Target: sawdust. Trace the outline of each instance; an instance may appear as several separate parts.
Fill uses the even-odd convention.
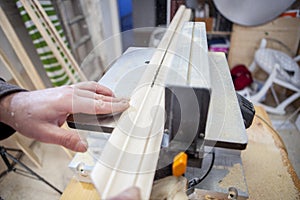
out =
[[[185,193],[187,183],[187,179],[185,177],[181,177],[169,176],[162,179],[155,181],[153,185],[151,194],[150,199],[151,200],[163,199],[166,200],[187,200],[188,198]]]
[[[246,152],[242,153],[242,157],[244,164],[244,168],[249,191],[250,199],[299,199],[299,194],[291,178],[291,176],[288,172],[287,166],[284,166],[280,157],[280,151],[275,148],[269,148],[262,144],[252,143],[254,144],[249,145],[249,151],[256,152],[250,154]],[[246,163],[252,160],[256,160],[257,165],[249,165],[254,162]]]
[[[255,122],[256,128],[248,129],[248,136],[249,142],[246,150],[242,152],[242,158],[246,180],[247,180],[249,195],[249,199],[285,199],[289,200],[300,199],[300,194],[297,188],[297,182],[300,180],[291,173],[294,171],[288,159],[284,145],[280,139],[258,121]]]
[[[290,200],[300,200],[300,182],[290,161],[284,144],[279,135],[261,120],[256,116],[251,128],[247,129],[248,137],[248,142],[247,149],[241,152],[243,166],[243,170],[248,187],[249,199],[256,200],[264,199],[265,200],[275,200],[279,199]],[[218,186],[223,187],[239,182],[239,180],[235,180],[233,174],[239,173],[242,167],[237,165],[228,169],[229,171],[227,175]],[[211,192],[209,193],[204,191],[198,194],[196,199],[227,199]],[[256,107],[256,111],[260,115],[270,124],[267,114],[262,110]]]
[[[241,191],[246,192],[247,190],[247,186],[246,188],[244,177],[242,168],[241,164],[237,163],[238,164],[234,164],[233,167],[228,168],[229,172],[219,183],[219,187],[223,188],[228,189],[229,185],[231,188],[231,186],[236,188]]]

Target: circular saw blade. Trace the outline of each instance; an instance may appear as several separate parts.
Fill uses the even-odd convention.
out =
[[[250,26],[254,26],[266,23],[274,19],[278,16],[288,8],[290,7],[295,0],[238,0],[214,0],[214,4],[221,14],[229,20],[233,22],[241,25]]]

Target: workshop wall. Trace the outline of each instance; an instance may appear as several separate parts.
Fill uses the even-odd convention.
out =
[[[260,42],[262,38],[270,38],[275,39],[281,42],[285,45],[291,50],[294,55],[296,54],[298,49],[300,37],[300,18],[286,18],[280,17],[266,24],[260,26],[248,27],[238,25],[234,24],[230,40],[231,44],[228,59],[229,65],[231,68],[238,64],[243,64],[249,67],[253,60],[254,56],[254,52],[259,48]]]

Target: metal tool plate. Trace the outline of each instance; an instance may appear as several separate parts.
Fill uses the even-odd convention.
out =
[[[225,55],[221,53],[209,53],[208,55],[210,66],[210,73],[211,87],[212,91],[205,137],[205,144],[211,146],[222,147],[234,149],[245,149],[247,142],[247,137],[240,110],[227,63]],[[109,88],[119,97],[130,97],[145,70],[147,66],[147,63],[151,58],[155,50],[154,48],[137,48],[131,47],[118,59],[101,79],[99,83]],[[91,120],[77,118],[73,120],[68,120],[69,125],[71,124],[73,128],[83,129],[96,131],[107,130],[106,132],[111,132],[116,125],[118,117],[105,118],[107,119],[102,120],[93,116]]]

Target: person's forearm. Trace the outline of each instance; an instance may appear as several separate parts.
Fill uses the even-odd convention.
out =
[[[25,90],[15,85],[14,85],[7,83],[0,77],[0,128],[1,132],[0,136],[0,140],[4,139],[8,137],[14,133],[15,131],[13,128],[7,125],[7,121],[9,118],[7,117],[8,109],[7,110],[8,101],[14,93],[15,93],[27,90]]]
[[[6,82],[0,77],[0,100],[4,97],[13,93],[19,92],[22,91],[26,91],[26,90],[15,85],[11,84],[10,84]]]
[[[9,102],[11,98],[11,96],[14,94],[9,94],[11,95],[8,95],[4,97],[3,96],[0,100],[0,122],[7,124],[7,119],[9,110],[8,108],[10,103]]]
[[[20,95],[21,92],[15,92],[17,93],[13,93],[1,98],[0,101],[0,122],[4,123],[4,124],[8,125],[16,130],[17,126],[16,128],[17,124],[15,123],[14,122],[15,114],[16,114],[14,109],[12,108],[16,106],[12,104],[13,101],[15,96]],[[21,103],[20,101],[19,103]]]
[[[13,113],[11,113],[11,102],[12,98],[15,94],[19,92],[26,91],[26,90],[19,87],[18,86],[7,83],[1,78],[0,79],[0,122],[2,122],[6,124],[8,124],[8,120],[9,122],[12,117]]]

